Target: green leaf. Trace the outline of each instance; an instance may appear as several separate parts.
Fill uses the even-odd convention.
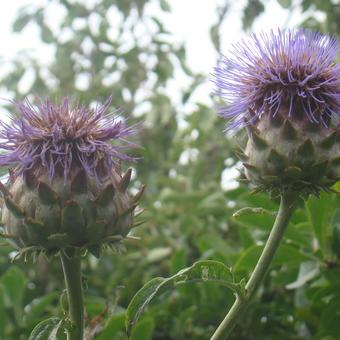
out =
[[[184,45],[183,45],[173,51],[173,52],[177,57],[182,69],[188,76],[193,77],[194,75],[190,68],[187,66],[186,61],[186,49]]]
[[[321,193],[319,198],[312,197],[306,202],[306,206],[309,220],[313,228],[315,235],[324,254],[330,251],[330,246],[327,241],[332,233],[330,225],[330,219],[333,212],[334,203],[335,203],[333,195],[330,195],[325,193]]]
[[[249,29],[252,25],[255,19],[263,12],[265,8],[262,2],[258,0],[249,0],[247,5],[244,10],[243,15],[242,21],[244,30],[245,29]]]
[[[131,335],[130,340],[150,340],[152,339],[152,335],[154,328],[154,321],[150,318],[146,319],[145,319],[138,323],[136,325],[133,329]]]
[[[52,317],[41,322],[34,328],[29,338],[29,340],[57,340],[57,335],[60,328],[62,326],[63,320],[60,319],[55,317]]]
[[[340,255],[340,209],[337,209],[334,214],[331,225],[332,225],[333,232],[331,246],[334,253],[339,259]]]
[[[219,51],[220,49],[220,40],[219,29],[219,25],[217,24],[215,25],[213,25],[210,29],[210,38],[216,50]]]
[[[271,266],[285,265],[293,267],[298,266],[301,262],[306,261],[315,260],[311,255],[303,253],[298,249],[290,245],[282,244],[277,251],[272,262]],[[263,246],[253,245],[246,250],[240,257],[235,265],[235,272],[245,271],[249,272],[254,268],[263,250]]]
[[[325,279],[326,278],[334,287],[338,287],[336,286],[340,285],[340,268],[338,267],[325,267],[327,268],[323,268],[322,273]]]
[[[160,277],[152,279],[141,288],[132,299],[128,307],[126,314],[126,327],[129,333],[132,326],[136,323],[146,307],[155,297],[168,290],[175,287],[180,284],[198,282],[206,282],[217,283],[233,290],[239,294],[241,290],[241,286],[239,284],[235,283],[233,275],[230,269],[220,262],[207,260],[203,260],[195,263],[190,267],[184,269],[169,278],[164,278]]]
[[[187,265],[187,256],[188,258],[187,251],[184,249],[179,249],[174,252],[171,258],[171,264],[170,269],[171,267],[171,273],[176,273],[180,270]]]
[[[47,25],[43,24],[42,26],[41,24],[41,33],[40,31],[42,41],[49,44],[53,43],[55,39],[54,40],[54,35],[52,31]]]
[[[160,0],[160,6],[162,10],[166,12],[170,12],[171,10],[171,8],[167,0]]]
[[[125,332],[124,328],[125,314],[126,313],[120,313],[122,314],[113,315],[108,322],[98,337],[96,337],[96,340],[110,340],[115,339],[119,332],[123,331]]]
[[[6,321],[6,316],[5,305],[3,288],[0,285],[0,339],[2,339],[4,338],[4,334]]]
[[[12,26],[12,29],[14,33],[20,33],[32,19],[32,15],[29,14],[25,12],[21,12],[15,20]]]
[[[58,294],[55,292],[51,292],[46,295],[35,299],[24,308],[26,320],[29,323],[40,317],[53,302],[57,300]]]
[[[1,277],[0,282],[3,288],[5,305],[14,309],[16,317],[18,322],[21,322],[22,304],[27,282],[27,280],[22,270],[15,266],[13,266]]]
[[[204,258],[209,258],[207,257],[213,255],[215,259],[227,264],[230,265],[235,264],[230,261],[230,254],[232,253],[232,249],[230,245],[219,235],[210,233],[202,233],[197,239],[196,244],[201,253]]]
[[[280,245],[274,258],[272,263],[274,267],[275,266],[286,265],[292,267],[300,265],[301,262],[306,261],[314,261],[315,259],[312,255],[303,252],[299,249],[293,246],[285,244],[281,244],[283,245]]]
[[[320,320],[319,329],[319,334],[321,335],[320,339],[324,339],[324,336],[333,336],[337,340],[340,330],[340,305],[339,296],[335,296],[332,300],[328,302],[326,308],[322,312]]]

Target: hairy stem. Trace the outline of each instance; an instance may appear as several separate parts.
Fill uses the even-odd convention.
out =
[[[227,339],[228,336],[241,317],[255,293],[266,273],[278,248],[289,222],[291,216],[295,209],[296,197],[290,193],[286,193],[281,196],[281,200],[279,210],[273,226],[265,246],[252,274],[251,275],[246,285],[246,295],[243,297],[237,297],[233,305],[224,319],[210,339],[213,340]]]
[[[81,260],[79,256],[68,257],[63,250],[60,253],[60,254],[65,281],[67,291],[69,310],[69,317],[71,325],[68,331],[68,340],[83,340],[84,326],[84,311],[83,290],[81,276]]]

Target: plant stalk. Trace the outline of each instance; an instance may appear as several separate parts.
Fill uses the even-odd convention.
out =
[[[281,240],[285,232],[291,217],[295,209],[297,200],[296,195],[289,193],[283,193],[281,196],[280,207],[273,226],[267,241],[260,257],[246,285],[246,293],[244,297],[237,296],[236,300],[224,319],[211,338],[211,340],[222,340],[226,339],[239,320],[253,297],[265,275],[279,246]]]
[[[61,250],[60,254],[67,292],[68,299],[69,313],[69,318],[71,325],[68,331],[68,340],[83,340],[84,328],[84,306],[83,291],[81,275],[81,258],[78,256],[69,257]]]

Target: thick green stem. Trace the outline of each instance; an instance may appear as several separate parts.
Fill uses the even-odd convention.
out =
[[[226,339],[236,324],[240,319],[259,286],[269,267],[287,227],[291,216],[295,209],[296,197],[288,193],[281,195],[280,208],[265,246],[252,274],[251,275],[247,284],[246,285],[246,295],[243,297],[237,297],[233,305],[224,319],[211,338],[211,340],[219,340]]]
[[[79,256],[69,257],[61,250],[60,254],[64,275],[67,292],[69,309],[69,317],[71,324],[71,326],[68,332],[68,340],[83,340],[84,326],[84,310],[83,291],[81,275],[81,260]]]

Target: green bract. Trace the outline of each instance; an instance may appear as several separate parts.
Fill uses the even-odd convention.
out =
[[[119,170],[114,169],[106,181],[103,184],[88,176],[84,170],[70,172],[70,179],[65,184],[63,176],[56,175],[51,182],[46,176],[35,177],[30,171],[16,178],[8,187],[2,186],[3,197],[2,222],[5,231],[5,235],[14,246],[23,252],[30,250],[38,250],[46,252],[47,254],[56,252],[63,248],[74,247],[88,250],[98,257],[103,246],[114,248],[129,232],[133,226],[133,216],[137,203],[143,192],[143,188],[132,198],[127,192],[131,176],[131,168],[122,176]]]
[[[241,155],[245,169],[245,177],[261,189],[279,193],[285,190],[296,191],[298,195],[318,194],[320,190],[328,190],[330,186],[340,179],[340,161],[339,134],[336,129],[326,128],[321,125],[309,122],[304,119],[291,119],[279,113],[274,117],[267,115],[263,115],[257,124],[248,126],[248,133],[249,137],[245,151]]]

